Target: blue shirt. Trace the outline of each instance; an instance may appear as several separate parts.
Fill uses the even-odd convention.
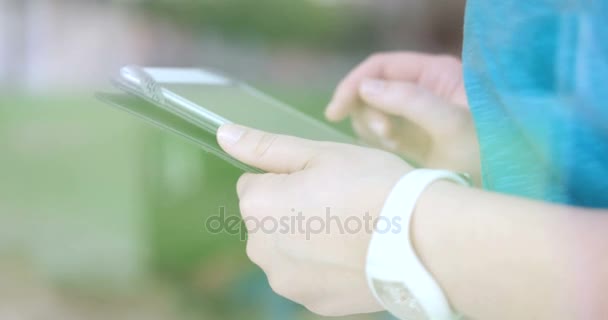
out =
[[[476,125],[480,142],[483,180],[485,188],[499,192],[560,203],[587,207],[608,208],[608,0],[573,1],[561,0],[503,0],[499,1],[469,0],[467,5],[463,59],[466,87],[470,105]]]

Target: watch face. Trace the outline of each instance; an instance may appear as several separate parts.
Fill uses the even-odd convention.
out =
[[[395,316],[400,319],[407,320],[430,320],[420,305],[403,283],[372,279],[372,284],[377,295],[384,305],[385,308]]]

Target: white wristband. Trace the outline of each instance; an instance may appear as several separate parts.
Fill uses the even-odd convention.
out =
[[[389,195],[384,205],[369,246],[367,258],[366,271],[368,281],[371,291],[384,308],[400,319],[417,320],[441,320],[454,319],[455,316],[443,291],[433,277],[420,260],[412,244],[411,237],[411,218],[419,198],[429,185],[438,180],[447,180],[464,185],[470,186],[470,182],[462,175],[448,171],[421,169],[412,171],[403,177],[395,186]]]

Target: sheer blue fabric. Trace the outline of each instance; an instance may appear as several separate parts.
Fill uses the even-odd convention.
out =
[[[494,191],[554,202],[589,207],[608,207],[608,1],[534,0],[530,1],[514,0],[491,1],[469,0],[467,5],[463,59],[466,87],[470,105],[476,124],[480,141],[484,187]]]

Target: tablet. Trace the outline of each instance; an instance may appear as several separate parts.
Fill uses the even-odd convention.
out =
[[[233,79],[220,72],[206,69],[152,68],[133,66],[121,68],[120,74],[111,81],[123,93],[115,94],[97,94],[100,99],[114,106],[134,114],[155,125],[180,135],[196,143],[204,149],[248,172],[262,172],[240,162],[223,152],[216,141],[216,132],[223,124],[234,123],[274,133],[290,135],[313,140],[357,144],[357,140],[322,121],[312,118],[242,82]]]

